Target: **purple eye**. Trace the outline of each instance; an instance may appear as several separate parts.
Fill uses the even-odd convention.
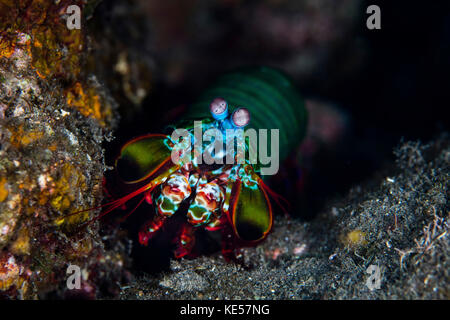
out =
[[[221,120],[225,118],[228,114],[228,105],[226,101],[222,98],[218,97],[213,100],[210,105],[210,111],[215,119],[217,120]]]
[[[232,115],[232,123],[237,127],[245,127],[250,121],[250,112],[245,108],[238,108],[240,109],[235,110]]]

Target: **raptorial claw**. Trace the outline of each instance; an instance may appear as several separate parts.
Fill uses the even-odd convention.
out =
[[[178,236],[177,246],[174,253],[176,259],[181,258],[191,253],[195,243],[195,235],[194,237],[195,229],[191,225],[185,224],[182,228],[179,237]]]
[[[162,227],[166,218],[166,216],[156,215],[153,219],[147,222],[139,232],[139,241],[142,245],[146,246],[148,245],[148,241],[155,236],[156,232]]]

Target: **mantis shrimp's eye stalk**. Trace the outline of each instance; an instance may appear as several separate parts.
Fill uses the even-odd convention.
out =
[[[222,120],[226,118],[228,115],[228,103],[222,98],[218,97],[213,100],[210,105],[210,111],[214,119],[218,120]]]
[[[233,125],[239,128],[242,128],[246,126],[250,121],[250,112],[245,108],[240,108],[236,110],[235,110],[232,115],[231,118]]]

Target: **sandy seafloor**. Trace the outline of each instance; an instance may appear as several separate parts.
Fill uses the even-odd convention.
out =
[[[449,204],[448,199],[450,150],[447,135],[429,144],[409,142],[396,149],[397,161],[396,167],[385,171],[372,180],[353,187],[345,198],[331,202],[327,209],[311,222],[304,222],[279,216],[275,220],[274,231],[261,246],[243,250],[244,259],[251,268],[247,270],[238,265],[225,262],[220,253],[189,260],[171,261],[170,270],[156,275],[140,274],[120,292],[120,299],[449,299],[449,270],[450,239],[448,233]],[[367,270],[370,265],[378,266],[381,274],[379,289],[370,290],[367,284],[370,275]]]

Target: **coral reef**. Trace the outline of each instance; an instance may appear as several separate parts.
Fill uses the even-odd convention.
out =
[[[115,125],[114,116],[115,102],[93,76],[85,72],[85,68],[88,43],[83,28],[70,30],[66,26],[66,9],[69,4],[86,5],[85,1],[15,1],[1,0],[0,5],[0,249],[0,295],[12,298],[37,298],[54,294],[60,297],[65,295],[66,268],[70,264],[76,264],[82,269],[85,282],[78,292],[81,296],[94,297],[99,294],[98,284],[102,277],[121,278],[124,259],[120,252],[107,252],[100,238],[97,225],[93,224],[81,229],[75,227],[94,216],[94,210],[65,218],[68,214],[98,205],[102,197],[102,179],[105,168],[101,144],[105,137]]]

